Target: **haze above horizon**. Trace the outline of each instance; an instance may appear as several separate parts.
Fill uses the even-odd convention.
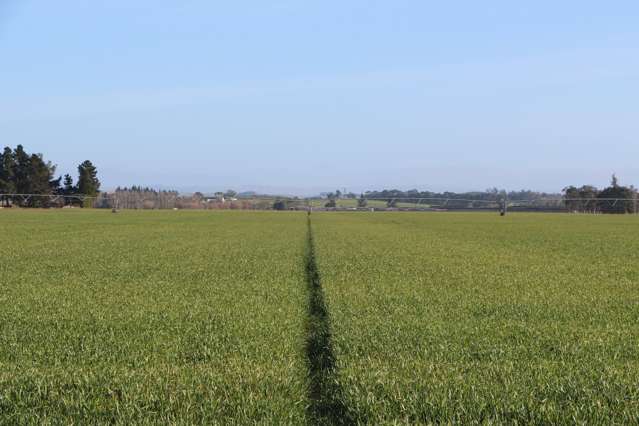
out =
[[[139,185],[211,192],[230,188],[305,195],[343,187],[356,192],[386,188],[465,191],[493,187],[557,192],[569,184],[605,186],[614,171],[623,183],[638,185],[639,131],[639,3],[631,0],[608,3],[596,1],[536,2],[526,5],[508,1],[444,3],[400,0],[392,2],[355,0],[347,2],[239,1],[228,3],[192,0],[181,2],[152,1],[0,0],[0,134],[2,146],[22,144],[57,164],[59,173],[73,173],[78,163],[88,158],[97,165],[104,188]]]

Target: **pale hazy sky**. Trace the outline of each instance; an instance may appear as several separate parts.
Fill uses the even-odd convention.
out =
[[[492,186],[557,191],[569,184],[606,184],[612,171],[626,184],[639,185],[639,1],[457,1],[395,0],[301,1],[21,0],[0,0],[0,145],[21,144],[58,164],[60,173],[73,172],[77,163],[90,158],[98,167],[105,188],[137,184],[209,191],[229,188],[304,193],[345,187],[355,191],[393,187],[439,190],[482,190]]]

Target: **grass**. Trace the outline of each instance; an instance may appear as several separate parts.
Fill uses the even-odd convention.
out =
[[[304,348],[307,293],[304,283],[305,271],[301,257],[306,241],[306,219],[300,214],[205,212],[122,212],[116,215],[103,211],[2,211],[0,217],[0,230],[4,241],[0,249],[0,423],[12,424],[83,423],[149,423],[264,424],[305,422],[307,401],[307,368]]]
[[[20,211],[4,210],[0,212],[0,388],[0,424],[164,424],[168,423],[243,424],[615,423],[639,423],[639,217],[544,214],[510,214],[502,219],[496,213],[314,212],[308,221],[304,212],[187,211]]]
[[[333,329],[332,338],[341,388],[345,389],[345,404],[355,412],[360,423],[380,424],[456,422],[461,423],[636,423],[639,419],[639,238],[637,217],[513,214],[501,219],[495,214],[467,213],[425,214],[370,213],[352,214],[317,214],[313,220],[318,265]]]

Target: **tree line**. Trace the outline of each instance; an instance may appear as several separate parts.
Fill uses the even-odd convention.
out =
[[[275,205],[270,199],[254,194],[239,194],[233,190],[228,190],[224,192],[217,192],[212,195],[208,195],[198,192],[189,195],[181,194],[174,190],[158,190],[148,187],[134,185],[130,187],[117,187],[113,192],[100,192],[93,206],[97,208],[122,209],[209,209],[221,210],[225,209],[236,210],[257,210],[280,209],[279,205]],[[287,209],[292,206],[285,204],[283,209]]]
[[[554,199],[560,198],[562,194],[555,194],[528,190],[512,191],[501,190],[496,188],[492,188],[485,191],[462,192],[458,193],[447,191],[443,192],[421,191],[414,189],[404,191],[396,189],[363,192],[358,196],[352,192],[346,193],[338,191],[321,194],[328,199],[324,207],[331,208],[337,207],[337,201],[341,199],[356,199],[358,208],[367,207],[369,200],[376,200],[385,201],[388,208],[397,207],[398,203],[429,205],[434,201],[445,202],[447,208],[485,208],[490,202],[497,204],[502,200],[519,201]]]
[[[637,213],[638,201],[638,196],[637,189],[632,186],[624,186],[620,185],[618,178],[613,174],[610,185],[602,189],[599,189],[591,185],[584,185],[577,187],[572,185],[563,189],[563,196],[566,207],[569,211],[589,213]]]
[[[456,192],[444,191],[446,192],[420,191],[416,189],[405,191],[396,190],[370,191],[363,193],[361,197],[371,199],[387,199],[394,198],[409,199],[413,200],[421,198],[462,200],[498,201],[505,198],[515,201],[556,197],[560,195],[551,193],[533,191],[529,190],[511,191],[496,188],[492,188],[484,191]]]
[[[104,193],[99,196],[97,201],[95,207],[99,208],[134,209],[172,209],[178,207],[180,198],[177,191],[169,190],[156,190],[148,187],[136,186],[129,187],[117,187],[113,193],[109,194]]]
[[[21,144],[13,149],[6,146],[0,155],[0,204],[5,206],[14,205],[25,207],[44,207],[61,204],[81,204],[80,196],[94,197],[99,193],[100,182],[97,176],[97,169],[88,159],[78,166],[78,174],[77,183],[74,185],[73,178],[68,174],[55,178],[56,166],[49,161],[45,160],[41,153],[28,153]],[[36,195],[59,195],[60,199],[56,200],[40,197]],[[16,196],[12,194],[25,194],[22,196]]]

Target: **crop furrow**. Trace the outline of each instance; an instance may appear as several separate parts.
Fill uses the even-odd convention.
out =
[[[306,277],[309,294],[306,354],[308,359],[309,373],[309,406],[308,415],[311,424],[333,425],[347,425],[356,423],[354,414],[346,405],[343,391],[337,379],[338,372],[331,337],[329,313],[325,301],[320,276],[316,262],[313,235],[310,216],[308,222],[306,256]]]

